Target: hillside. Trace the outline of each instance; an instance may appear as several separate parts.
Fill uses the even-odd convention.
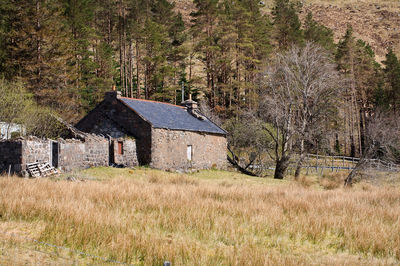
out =
[[[376,54],[378,61],[382,61],[389,47],[393,47],[398,54],[400,54],[400,1],[390,0],[385,1],[379,0],[366,0],[362,1],[348,0],[303,0],[303,11],[300,18],[304,18],[308,11],[312,11],[315,20],[330,28],[334,31],[336,42],[345,32],[347,24],[351,24],[354,30],[355,36],[369,43],[373,48]],[[176,6],[176,10],[182,13],[186,23],[190,23],[190,12],[194,10],[194,5],[192,0],[174,0]],[[273,5],[273,0],[264,1],[264,11],[269,14]]]
[[[347,4],[339,1],[319,1],[309,1],[315,3],[306,3],[304,6],[305,13],[310,11],[314,14],[314,19],[326,26],[334,30],[336,40],[343,36],[345,32],[347,24],[351,24],[355,32],[355,36],[369,43],[373,48],[376,54],[378,61],[382,61],[389,47],[393,47],[398,54],[400,51],[400,1],[395,2],[383,1],[363,1],[352,3],[349,0]]]

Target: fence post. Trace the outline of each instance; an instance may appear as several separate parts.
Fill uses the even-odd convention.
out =
[[[332,166],[331,164],[332,168],[332,173],[334,170],[334,157],[332,157]]]
[[[342,159],[343,163],[343,169],[345,169],[345,157],[344,155]]]
[[[316,163],[316,173],[318,173],[318,164],[319,156],[317,152]]]

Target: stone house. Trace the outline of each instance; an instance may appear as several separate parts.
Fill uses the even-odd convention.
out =
[[[154,168],[166,170],[191,169],[225,168],[227,163],[227,147],[226,132],[200,113],[195,102],[190,99],[182,103],[182,106],[146,100],[128,98],[120,96],[119,92],[112,91],[107,93],[105,99],[82,119],[76,126],[80,131],[108,137],[116,148],[113,151],[122,156],[129,151],[129,140],[135,139],[136,145],[136,152],[139,165],[148,165]]]

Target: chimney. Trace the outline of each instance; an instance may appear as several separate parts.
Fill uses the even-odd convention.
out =
[[[195,117],[200,120],[204,120],[205,118],[200,112],[198,108],[198,103],[192,100],[192,96],[193,95],[189,94],[189,99],[182,102],[181,105],[187,108],[188,113],[189,113]]]
[[[192,96],[193,95],[189,94],[189,99],[182,102],[181,105],[185,107],[189,110],[194,110],[198,109],[198,107],[197,102],[196,102],[192,100]]]
[[[105,93],[105,100],[107,100],[112,101],[121,97],[122,97],[122,93],[120,91],[116,91],[114,86],[113,85],[113,90]]]

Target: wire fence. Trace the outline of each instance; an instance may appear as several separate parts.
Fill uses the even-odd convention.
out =
[[[307,154],[302,164],[301,168],[306,170],[307,175],[308,174],[313,172],[322,174],[325,171],[337,172],[340,171],[346,171],[350,172],[355,168],[360,161],[360,158],[355,157],[341,156],[333,156],[314,154]],[[387,172],[400,172],[400,165],[383,161],[379,159],[367,159],[366,163],[369,169],[373,169],[378,171]],[[275,170],[274,162],[271,160],[262,165],[251,165],[250,168],[260,170],[266,171],[271,170]],[[294,157],[290,162],[288,169],[290,171],[295,169],[297,165],[297,159],[299,158]]]

